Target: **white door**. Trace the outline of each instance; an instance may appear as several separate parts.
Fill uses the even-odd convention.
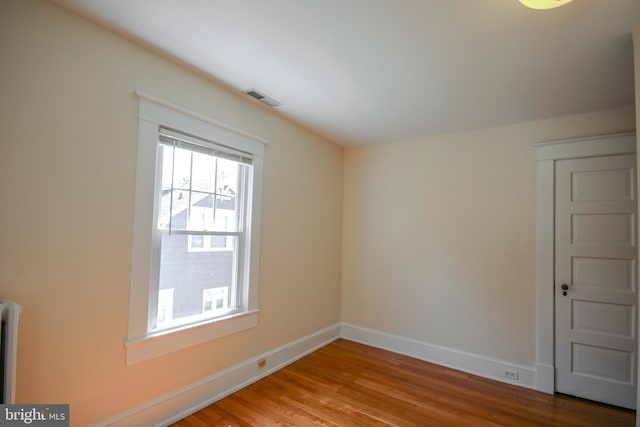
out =
[[[628,408],[636,408],[637,329],[637,301],[636,276],[637,272],[636,223],[636,158],[633,154],[578,159],[556,161],[555,290],[556,374],[556,391]]]

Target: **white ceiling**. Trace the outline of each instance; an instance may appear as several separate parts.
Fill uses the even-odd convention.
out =
[[[629,106],[634,104],[632,43],[631,32],[640,18],[640,0],[576,0],[563,7],[546,11],[529,10],[514,0],[53,0],[109,27],[149,44],[239,90],[255,88],[282,103],[277,111],[342,145],[389,142],[451,132]]]

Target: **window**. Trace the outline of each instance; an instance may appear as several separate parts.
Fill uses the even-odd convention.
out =
[[[140,99],[138,143],[128,338],[125,342],[128,365],[172,351],[255,326],[257,321],[258,261],[262,157],[266,141],[145,94],[137,92]]]
[[[158,135],[157,165],[155,188],[156,236],[151,238],[160,244],[159,256],[154,257],[153,263],[157,263],[158,276],[157,285],[159,293],[165,289],[174,289],[173,308],[174,315],[170,318],[162,317],[160,309],[153,317],[154,299],[150,301],[151,319],[149,331],[160,331],[242,311],[242,300],[245,256],[242,249],[246,244],[251,216],[247,209],[247,195],[251,192],[252,159],[242,155],[232,154],[227,150],[221,152],[215,144],[160,127]],[[203,290],[210,289],[215,283],[223,284],[230,298],[224,309],[204,310],[202,302]]]
[[[212,221],[211,215],[215,212],[216,217],[215,222],[220,229],[227,229],[230,218],[236,211],[227,208],[223,205],[224,199],[216,200],[217,206],[213,211],[210,209],[204,209],[199,206],[194,206],[191,211],[189,216],[194,227],[199,227],[203,228]],[[211,251],[228,251],[233,250],[234,239],[230,236],[212,234],[210,235],[196,234],[194,235],[190,234],[188,238],[188,251],[194,252]],[[236,198],[235,194],[229,198],[229,202],[234,203]]]
[[[159,322],[168,322],[173,320],[173,300],[174,288],[170,288],[166,289],[160,289],[158,299],[158,311],[157,318]]]
[[[203,289],[202,306],[202,312],[222,311],[228,309],[228,295],[229,287],[218,287],[216,288]]]

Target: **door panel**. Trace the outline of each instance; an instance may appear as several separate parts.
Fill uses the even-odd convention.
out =
[[[632,384],[633,368],[632,370],[633,355],[631,352],[627,352],[605,348],[574,343],[572,352],[573,360],[573,375],[577,375],[582,376],[586,379],[592,378],[601,380],[606,382],[617,381],[627,384]]]
[[[571,215],[572,225],[572,243],[587,242],[592,242],[597,243],[601,242],[612,243],[632,244],[632,229],[633,215],[627,214],[576,214]]]
[[[629,408],[636,408],[637,327],[637,301],[636,278],[637,265],[636,230],[636,155],[622,155],[581,159],[561,160],[556,162],[556,248],[555,277],[556,352],[556,391]]]
[[[574,300],[572,310],[572,329],[587,332],[613,334],[629,338],[633,338],[633,324],[634,318],[633,311],[633,307],[628,305],[604,303],[589,301]]]
[[[633,200],[633,180],[632,171],[628,169],[620,169],[618,170],[592,171],[576,172],[572,173],[572,201],[602,201],[625,200]]]
[[[635,267],[635,261],[627,259],[604,259],[584,257],[572,257],[573,267],[573,288],[583,287],[600,288],[615,290],[620,290],[633,291],[635,287],[634,273]]]

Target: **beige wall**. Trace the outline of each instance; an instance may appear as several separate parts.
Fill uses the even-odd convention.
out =
[[[19,403],[71,403],[74,425],[84,425],[104,419],[324,327],[342,320],[348,323],[526,365],[534,365],[535,325],[535,142],[634,129],[633,109],[554,119],[392,144],[349,149],[343,150],[205,78],[45,1],[1,0],[0,5],[0,118],[0,184],[2,235],[0,242],[0,297],[22,303],[17,394]],[[135,88],[271,140],[265,158],[259,327],[126,368],[122,341],[126,337],[137,122]]]
[[[20,329],[17,401],[27,403],[71,403],[73,425],[84,425],[104,419],[310,333],[340,321],[340,286],[343,150],[201,76],[46,1],[1,0],[0,5],[0,84],[3,90],[0,99],[0,205],[2,233],[0,240],[0,298],[18,301],[23,307]],[[137,128],[137,100],[133,93],[135,88],[273,141],[266,149],[261,258],[260,318],[259,327],[126,368],[123,341],[127,333],[127,324]]]
[[[534,146],[535,142],[634,130],[634,109],[619,110],[526,123],[384,145],[347,149],[345,153],[343,239],[342,318],[344,322],[429,343],[531,366],[535,364],[536,273],[536,162]]]

